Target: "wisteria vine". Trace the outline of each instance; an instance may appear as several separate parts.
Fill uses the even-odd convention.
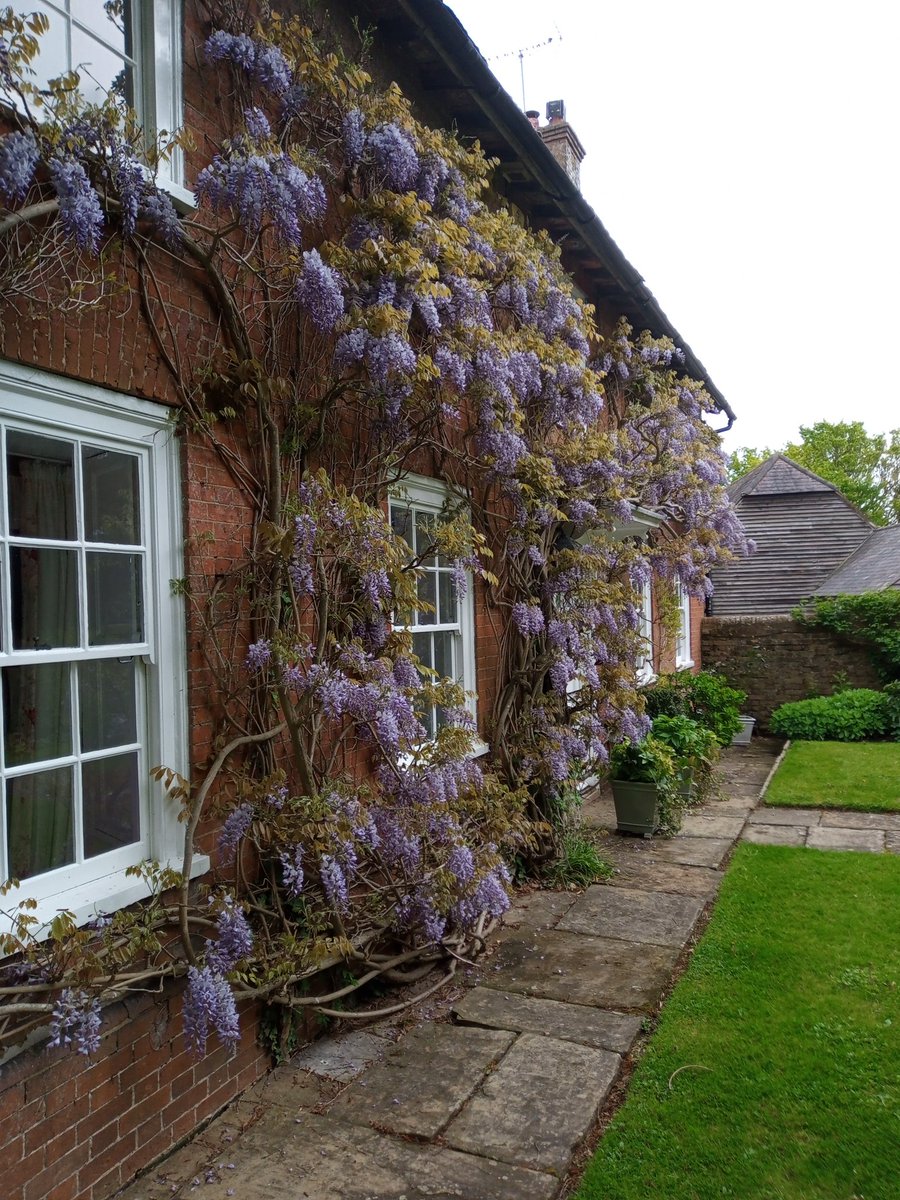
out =
[[[325,48],[303,22],[271,14],[264,28],[225,19],[196,51],[229,116],[229,133],[195,174],[197,210],[182,217],[152,175],[169,147],[151,146],[117,97],[87,105],[70,77],[39,90],[29,75],[46,20],[0,16],[0,90],[12,103],[11,128],[0,137],[0,299],[52,302],[54,271],[79,280],[83,303],[108,302],[103,282],[114,269],[138,292],[144,316],[178,392],[183,435],[214,448],[253,514],[246,562],[223,582],[205,577],[198,553],[185,585],[195,629],[217,679],[218,754],[195,782],[162,765],[156,773],[185,806],[185,866],[181,874],[140,866],[154,899],[82,930],[65,913],[49,931],[35,928],[26,906],[17,911],[0,975],[0,1043],[49,1023],[53,1041],[90,1053],[97,1047],[101,1003],[151,977],[185,975],[185,1037],[201,1055],[212,1031],[228,1046],[240,1038],[237,1003],[245,998],[326,1012],[373,977],[405,980],[469,954],[508,905],[509,863],[552,847],[554,800],[576,777],[606,760],[609,745],[647,730],[633,670],[641,650],[638,595],[650,576],[703,594],[710,568],[747,548],[726,496],[724,461],[704,416],[715,408],[702,386],[684,377],[678,348],[622,323],[605,338],[573,289],[550,237],[527,229],[489,195],[491,165],[478,149],[420,123],[397,88],[381,89],[338,47]],[[455,594],[475,585],[489,595],[501,651],[494,710],[479,712],[491,758],[475,758],[472,709],[458,684],[421,666],[401,613],[426,612],[419,571],[426,553],[452,565]],[[193,355],[176,339],[160,279],[180,262],[203,274],[219,341]],[[417,552],[391,528],[384,505],[411,472],[442,478],[452,499]],[[220,820],[217,876],[197,890],[188,885],[197,829],[210,814]],[[647,542],[621,537],[621,526],[646,507],[667,521],[665,533]],[[351,983],[322,993],[309,982],[338,963],[351,970]],[[438,710],[443,720],[429,738],[423,714]]]

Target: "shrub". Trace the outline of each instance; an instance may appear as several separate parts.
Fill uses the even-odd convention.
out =
[[[688,797],[678,791],[678,767],[675,755],[671,749],[651,733],[639,741],[626,740],[613,748],[610,758],[610,774],[613,779],[655,784],[657,790],[659,806],[657,830],[667,836],[673,835],[680,828],[683,812],[690,802]]]
[[[818,741],[858,741],[885,736],[891,729],[892,719],[897,720],[900,697],[869,689],[849,689],[830,696],[783,704],[773,712],[770,723],[773,732],[780,736],[794,739]]]
[[[719,744],[714,732],[690,717],[660,715],[653,720],[652,735],[672,751],[678,761],[688,767],[693,777],[695,803],[702,803],[711,797],[715,788],[714,763],[718,756]]]
[[[746,699],[746,693],[729,686],[724,677],[713,672],[700,672],[696,674],[683,671],[661,676],[644,694],[647,713],[651,718],[685,716],[698,722],[713,733],[719,745],[727,745],[740,728],[739,713]]]

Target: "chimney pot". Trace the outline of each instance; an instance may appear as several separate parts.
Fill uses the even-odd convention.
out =
[[[562,99],[553,101],[547,103],[546,108],[546,112],[547,120],[553,123],[557,123],[565,121],[565,105]]]
[[[525,114],[534,129],[539,131],[540,127],[540,115],[538,110],[527,110]]]

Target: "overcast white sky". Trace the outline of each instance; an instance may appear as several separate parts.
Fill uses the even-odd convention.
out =
[[[617,0],[448,0],[502,83],[522,103],[518,50],[553,38],[553,43],[524,54],[525,106],[545,112],[546,101],[563,98],[569,119],[587,151],[581,177],[583,193],[737,413],[738,421],[724,445],[780,446],[816,420],[862,419],[871,433],[900,426],[900,140],[897,133],[900,114],[900,5],[894,0],[753,0]]]

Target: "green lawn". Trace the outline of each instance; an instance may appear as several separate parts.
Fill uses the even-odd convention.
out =
[[[851,743],[847,742],[801,742],[792,743],[765,795],[766,805],[837,808],[870,811],[900,811],[900,742]]]
[[[738,847],[709,927],[664,1011],[624,1103],[604,1136],[575,1197],[581,1200],[895,1200],[900,1193],[900,857],[746,845]]]

